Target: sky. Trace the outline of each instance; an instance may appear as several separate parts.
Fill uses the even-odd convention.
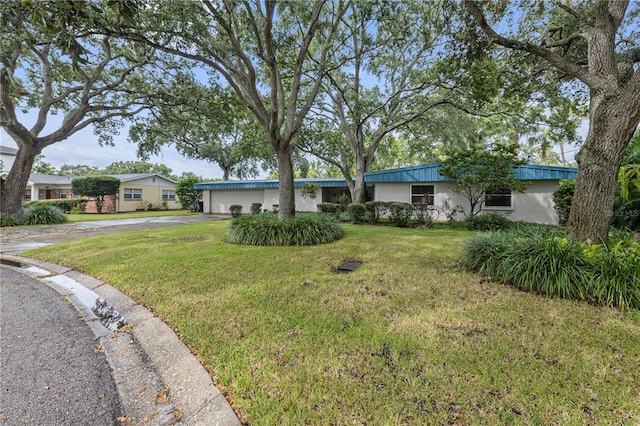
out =
[[[71,136],[67,139],[49,146],[42,151],[43,160],[58,169],[65,164],[72,165],[82,164],[102,169],[112,163],[120,161],[140,161],[137,157],[137,145],[127,141],[127,129],[122,129],[121,134],[114,136],[114,146],[99,146],[98,137],[94,135],[91,127],[87,127]],[[223,175],[222,171],[217,165],[206,161],[189,159],[179,154],[173,146],[164,146],[160,155],[151,157],[147,162],[163,164],[171,169],[174,175],[179,176],[184,172],[192,172],[206,180],[221,179]],[[0,128],[0,145],[17,148],[16,144],[13,140],[4,130]],[[573,146],[565,146],[565,152],[568,162],[573,163],[577,147]],[[35,120],[35,113],[22,114],[19,118],[27,126]],[[59,121],[58,116],[54,116],[49,119],[48,126],[41,135],[47,134],[46,129],[52,129]],[[585,119],[578,132],[585,139],[588,129],[588,123]],[[266,173],[261,171],[260,179],[266,178]],[[557,146],[554,151],[559,152]]]
[[[127,141],[127,129],[122,129],[121,134],[114,137],[115,146],[99,146],[98,137],[94,135],[90,126],[70,136],[68,139],[49,146],[42,151],[43,160],[58,169],[64,164],[73,165],[81,164],[96,167],[102,169],[112,163],[120,161],[140,161],[137,157],[137,145]],[[172,147],[163,147],[160,155],[151,157],[147,162],[163,164],[172,169],[174,175],[180,176],[184,172],[192,172],[204,179],[222,178],[222,171],[217,165],[204,161],[187,159],[180,154]],[[9,147],[18,148],[13,140],[4,130],[0,128],[0,145]],[[48,125],[40,135],[45,135],[59,123],[58,116],[51,116]],[[35,122],[33,113],[19,115],[19,120],[28,127],[30,123]]]

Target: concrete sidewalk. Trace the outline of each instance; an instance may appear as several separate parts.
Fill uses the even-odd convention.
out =
[[[211,216],[169,223],[148,221],[136,224],[116,223],[95,228],[94,232],[85,232],[82,225],[74,224],[63,231],[54,227],[48,232],[40,232],[36,229],[17,230],[11,235],[3,234],[0,275],[0,419],[0,425],[174,425],[241,425],[240,421],[205,369],[171,329],[148,310],[106,283],[68,268],[10,254],[12,247],[18,251],[26,232],[31,244],[49,244],[73,239],[149,228],[150,223],[162,227],[218,219]],[[115,315],[120,323],[117,329],[112,320]]]

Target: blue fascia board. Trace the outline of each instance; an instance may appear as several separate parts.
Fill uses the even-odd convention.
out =
[[[279,188],[279,184],[278,180],[272,179],[270,180],[231,181],[202,182],[194,185],[195,189],[206,190],[217,189],[215,190],[230,189],[275,189]],[[334,178],[332,179],[294,179],[294,188],[301,188],[306,182],[318,184],[320,188],[348,187],[346,180],[338,178]]]
[[[369,184],[387,182],[428,182],[451,181],[453,180],[439,174],[439,163],[432,163],[421,165],[398,168],[365,173],[365,181]],[[521,180],[556,180],[568,178],[575,178],[579,169],[575,168],[554,166],[532,165],[523,165],[515,169],[515,178]]]

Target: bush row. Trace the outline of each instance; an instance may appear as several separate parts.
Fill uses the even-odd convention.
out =
[[[314,245],[328,243],[338,240],[343,237],[343,229],[331,216],[314,214],[299,214],[294,218],[280,221],[276,214],[266,213],[265,214],[241,215],[234,218],[227,232],[227,241],[232,243],[249,245],[264,246]]]
[[[319,212],[333,215],[340,220],[349,221],[356,223],[378,223],[383,216],[388,215],[390,223],[396,226],[403,227],[407,226],[412,218],[418,226],[431,226],[433,220],[432,216],[433,206],[424,205],[420,203],[412,204],[401,202],[370,201],[365,203],[352,203],[347,205],[345,212],[340,204],[328,203],[319,203],[317,206]]]
[[[476,236],[468,240],[462,250],[462,264],[469,269],[489,276],[496,281],[513,285],[522,290],[546,295],[571,299],[585,300],[592,303],[626,309],[640,309],[640,244],[634,237],[634,233],[611,239],[608,244],[592,245],[566,238],[562,230],[552,227],[537,227],[529,225],[505,232],[493,232]]]
[[[0,214],[0,226],[4,227],[11,226],[29,225],[52,224],[64,223],[68,220],[63,210],[51,203],[37,202],[33,203],[30,203],[23,211],[21,215],[14,215]]]
[[[59,208],[65,213],[70,213],[73,211],[77,211],[81,210],[84,211],[84,206],[88,200],[77,198],[70,199],[60,199],[42,200],[23,202],[23,209],[36,204],[46,204],[54,206]]]

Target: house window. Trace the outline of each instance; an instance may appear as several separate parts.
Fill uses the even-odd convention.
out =
[[[30,201],[31,199],[31,189],[26,189],[24,197],[25,202],[26,201]]]
[[[67,189],[60,189],[60,195],[59,193],[60,199],[66,199],[67,197]]]
[[[127,200],[141,200],[142,198],[142,189],[126,188],[124,188],[124,199]]]
[[[175,194],[173,190],[162,190],[162,200],[165,201],[174,201],[175,199]]]
[[[498,188],[494,190],[488,190],[485,194],[485,207],[512,207],[512,192],[507,188]]]
[[[411,185],[411,203],[419,203],[429,205],[434,205],[434,185]]]

